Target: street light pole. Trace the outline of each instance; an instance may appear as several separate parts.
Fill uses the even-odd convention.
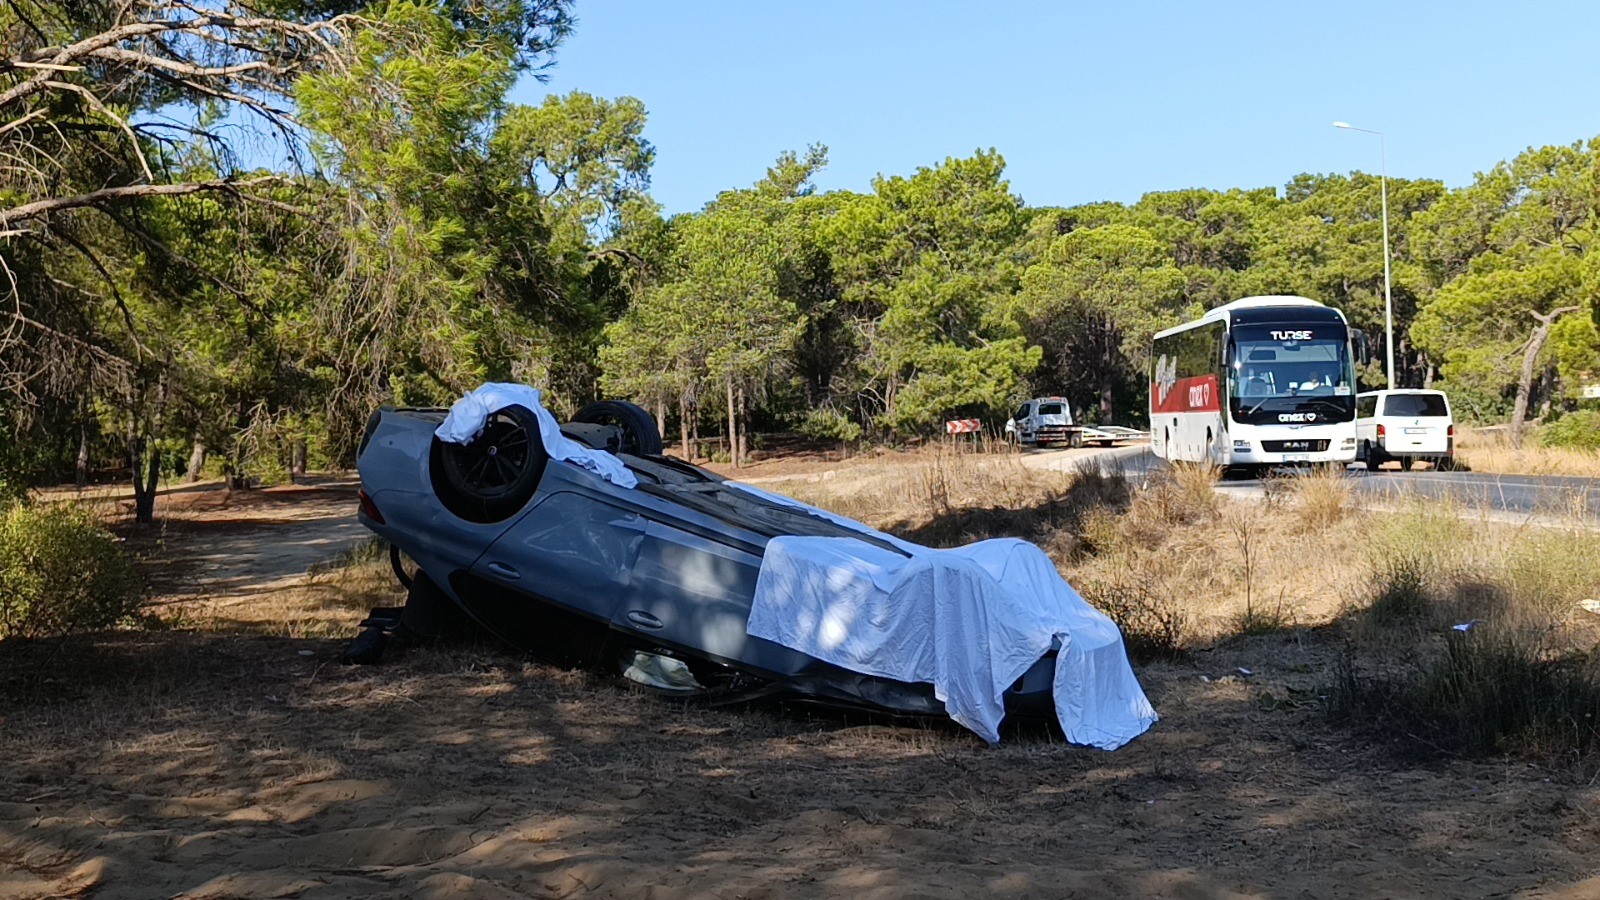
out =
[[[1334,127],[1376,135],[1380,138],[1380,184],[1382,211],[1386,340],[1386,360],[1387,386],[1391,389],[1396,388],[1396,372],[1395,368],[1389,238],[1386,181],[1386,140],[1382,132],[1355,127],[1345,122],[1339,121],[1332,123]]]

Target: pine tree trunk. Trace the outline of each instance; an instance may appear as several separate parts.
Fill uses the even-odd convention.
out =
[[[1510,427],[1510,437],[1513,448],[1521,449],[1537,360],[1540,352],[1547,339],[1552,325],[1559,316],[1575,311],[1581,307],[1570,306],[1560,308],[1548,314],[1532,313],[1539,324],[1533,331],[1525,348]]]
[[[737,415],[735,403],[735,391],[731,376],[726,383],[727,397],[728,427],[728,444],[734,467],[739,469],[740,463],[737,440]]]
[[[79,491],[86,487],[89,449],[86,424],[80,422],[80,442],[75,465],[75,482]]]
[[[193,442],[191,454],[188,465],[186,480],[191,483],[199,481],[202,477],[202,472],[206,458],[206,448],[204,442],[197,438]]]
[[[686,461],[693,462],[690,443],[690,427],[688,398],[686,393],[680,393],[678,402],[680,419],[680,434],[682,453],[682,458]]]
[[[158,443],[161,430],[166,387],[164,371],[157,379],[156,397],[141,430],[137,410],[130,425],[130,448],[135,504],[135,521],[140,524],[154,523],[153,511],[161,464],[161,451]],[[135,410],[143,405],[136,403]]]
[[[738,446],[736,452],[740,465],[747,459],[748,419],[746,408],[745,388],[741,385],[738,389],[737,394],[741,426],[737,431],[738,435]]]

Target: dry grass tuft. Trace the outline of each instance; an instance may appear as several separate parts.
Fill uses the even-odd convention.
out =
[[[1300,522],[1302,528],[1309,532],[1321,532],[1341,521],[1352,509],[1352,491],[1349,481],[1341,471],[1319,469],[1291,480],[1294,504],[1301,517]]]
[[[1128,652],[1133,659],[1143,661],[1182,656],[1187,646],[1189,615],[1183,605],[1163,581],[1127,570],[1118,570],[1104,579],[1085,579],[1078,584],[1079,595],[1111,618],[1121,630]]]
[[[1586,477],[1600,477],[1600,453],[1588,450],[1540,446],[1537,432],[1532,430],[1524,436],[1524,446],[1519,449],[1511,447],[1508,432],[1505,428],[1479,429],[1457,426],[1457,461],[1472,471],[1492,474],[1555,475]]]

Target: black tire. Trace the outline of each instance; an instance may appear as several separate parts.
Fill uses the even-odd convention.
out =
[[[413,574],[407,571],[403,563],[401,550],[398,545],[390,544],[389,553],[391,568],[399,583],[408,590],[412,588],[415,580]]]
[[[617,445],[603,448],[610,452],[641,456],[662,455],[664,447],[658,425],[652,415],[642,408],[628,401],[616,400],[604,400],[589,404],[582,408],[572,420],[573,422],[616,426],[622,434]]]
[[[1414,462],[1414,458],[1409,456],[1404,456],[1399,459],[1401,470],[1404,472],[1408,472],[1412,470]]]
[[[1445,456],[1435,459],[1434,466],[1437,471],[1454,471],[1456,467],[1454,456]]]
[[[491,414],[477,437],[466,444],[446,443],[435,437],[430,462],[430,475],[436,495],[449,511],[465,520],[482,523],[503,521],[522,509],[536,492],[549,458],[540,436],[537,416],[525,407],[513,405]]]
[[[1363,456],[1367,469],[1374,472],[1381,467],[1383,460],[1379,452],[1371,442],[1363,442],[1364,451]]]
[[[1068,442],[1068,446],[1075,449],[1083,447],[1083,436],[1081,432],[1073,432],[1069,434]]]

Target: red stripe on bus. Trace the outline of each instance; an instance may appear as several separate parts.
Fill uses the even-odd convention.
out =
[[[1219,380],[1215,373],[1178,379],[1169,385],[1164,386],[1159,382],[1151,383],[1151,413],[1221,412]]]

